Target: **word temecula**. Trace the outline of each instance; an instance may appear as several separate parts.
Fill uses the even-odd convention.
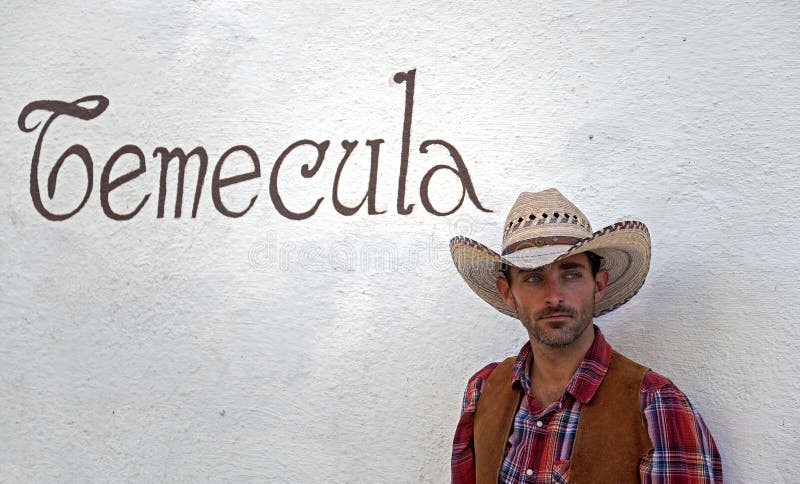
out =
[[[24,132],[33,132],[41,122],[29,127],[26,120],[30,114],[40,110],[50,113],[39,134],[31,160],[30,193],[34,207],[46,219],[56,221],[68,219],[80,211],[89,199],[93,184],[93,162],[89,150],[81,144],[74,144],[61,154],[47,177],[47,195],[53,200],[59,170],[68,157],[76,156],[83,162],[86,173],[86,185],[83,199],[75,209],[67,213],[53,213],[43,205],[39,185],[39,162],[45,135],[55,119],[63,115],[90,121],[104,112],[110,101],[102,95],[86,96],[73,102],[45,100],[31,102],[23,108],[18,119],[18,128]],[[467,168],[461,156],[453,145],[441,139],[423,140],[418,149],[424,155],[432,145],[446,148],[456,167],[440,164],[433,167],[423,176],[419,187],[421,203],[427,211],[438,216],[449,215],[460,208],[466,194],[477,208],[485,212],[491,212],[482,206],[476,194]],[[260,177],[261,169],[256,151],[245,145],[237,145],[230,148],[219,158],[211,176],[211,197],[216,210],[227,217],[241,217],[251,209],[258,196],[254,195],[244,210],[234,211],[225,206],[220,193],[223,188]],[[113,153],[103,167],[100,182],[100,203],[105,215],[113,220],[128,220],[138,215],[151,195],[145,193],[136,207],[127,213],[118,213],[109,204],[109,193],[146,172],[145,155],[137,145],[126,144]],[[164,147],[156,147],[152,156],[161,158],[157,213],[157,218],[163,218],[167,191],[167,177],[169,162],[178,159],[178,171],[174,217],[181,217],[184,179],[189,158],[197,159],[197,176],[192,209],[192,219],[196,217],[201,194],[208,167],[208,154],[201,145],[188,152],[179,147],[169,150]],[[316,149],[316,160],[301,167],[301,175],[305,178],[312,178],[322,165],[330,144],[328,140],[320,142],[304,139],[292,143],[278,156],[271,170],[269,182],[269,195],[277,211],[289,219],[301,220],[312,216],[325,198],[321,197],[305,211],[295,212],[288,209],[282,199],[277,183],[279,172],[284,161],[296,148],[307,145]],[[359,141],[342,141],[343,155],[336,170],[332,188],[332,202],[337,212],[347,216],[356,214],[366,201],[368,214],[380,214],[375,205],[380,146],[384,139],[370,139],[365,144],[372,150],[368,186],[364,197],[357,206],[346,206],[339,199],[339,181],[344,167]],[[405,203],[406,176],[408,168],[410,138],[415,80],[415,69],[394,74],[394,82],[406,85],[400,168],[398,180],[397,213],[405,215],[411,213],[415,204]],[[438,211],[431,203],[428,190],[433,175],[440,170],[449,170],[456,175],[461,184],[462,192],[458,205],[447,211]],[[221,173],[226,159],[238,151],[248,156],[253,164],[252,171],[222,178]],[[138,168],[111,179],[111,172],[116,162],[124,155],[134,155],[138,160]],[[93,103],[94,107],[83,107],[84,103]]]

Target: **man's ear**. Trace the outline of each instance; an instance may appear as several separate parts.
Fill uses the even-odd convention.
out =
[[[500,295],[509,309],[516,311],[516,307],[514,303],[509,284],[509,282],[505,275],[499,275],[496,280],[496,287]]]
[[[595,303],[600,301],[607,287],[609,279],[609,274],[606,269],[602,269],[597,272],[595,279],[595,286],[594,299]]]

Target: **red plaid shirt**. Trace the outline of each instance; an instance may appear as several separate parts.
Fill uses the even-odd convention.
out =
[[[569,461],[581,408],[595,393],[607,371],[612,349],[596,326],[595,339],[576,373],[567,385],[561,398],[543,409],[532,396],[526,361],[531,354],[530,343],[524,345],[516,359],[510,384],[519,384],[527,396],[522,399],[508,441],[500,475],[500,482],[528,482],[537,483],[567,482],[569,475]],[[721,459],[713,439],[701,417],[683,393],[668,379],[652,371],[643,378],[641,389],[641,408],[647,430],[655,449],[640,462],[640,480],[644,483],[722,483]],[[451,467],[453,484],[475,483],[475,473],[473,447],[473,419],[483,383],[498,363],[492,363],[483,368],[469,380],[463,402],[461,415],[454,438]]]

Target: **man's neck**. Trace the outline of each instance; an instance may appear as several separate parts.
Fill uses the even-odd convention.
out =
[[[566,386],[579,367],[585,355],[594,341],[595,333],[593,325],[589,325],[585,331],[572,343],[566,346],[550,346],[541,344],[531,338],[531,346],[533,357],[533,364],[529,372],[534,394],[541,405],[545,406],[562,394]]]

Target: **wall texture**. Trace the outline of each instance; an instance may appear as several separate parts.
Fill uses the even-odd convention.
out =
[[[634,301],[597,321],[614,347],[673,379],[702,413],[720,448],[728,482],[797,482],[799,369],[797,204],[800,65],[799,8],[795,2],[521,2],[494,8],[483,2],[378,6],[366,3],[202,1],[165,6],[160,2],[3,3],[0,37],[0,173],[0,283],[0,480],[11,482],[152,481],[447,482],[451,439],[465,382],[476,369],[517,351],[526,337],[520,325],[483,304],[463,283],[449,262],[448,239],[462,233],[497,248],[506,211],[519,191],[559,187],[599,228],[622,217],[638,217],[650,226],[654,251],[649,279]],[[52,199],[47,196],[47,177],[60,155],[77,142],[92,154],[93,184],[86,206],[65,221],[49,221],[34,208],[29,183],[34,147],[48,114],[32,112],[26,133],[16,125],[23,107],[35,100],[73,101],[92,94],[106,96],[109,108],[93,120],[57,117],[43,140],[38,179],[44,206],[61,214],[78,207],[87,184],[83,164],[73,154],[60,170]],[[445,139],[459,150],[486,214],[468,200],[452,215],[438,217],[423,209],[419,187],[428,168],[453,162],[441,147],[420,154],[419,144],[428,139]],[[161,165],[153,153],[159,147],[206,148],[210,162],[196,217],[189,213],[196,168],[188,170],[182,218],[173,217],[177,169],[167,170],[166,216],[157,218]],[[257,194],[252,209],[240,218],[225,217],[214,207],[209,180],[221,155],[235,145],[249,145],[259,157],[260,177],[222,190],[222,202],[239,211]],[[109,195],[114,211],[130,211],[149,193],[143,209],[129,221],[113,221],[104,214],[100,194],[102,172],[113,152],[128,143],[140,147],[146,172]],[[300,165],[313,161],[313,149],[288,157],[276,180],[285,204],[296,212],[325,197],[315,215],[297,222],[279,214],[269,193],[269,176],[282,150],[301,138],[331,143],[317,174],[303,178]],[[341,200],[355,206],[366,191],[370,161],[367,140],[383,139],[375,184],[376,214],[341,215],[332,206],[332,187],[344,140],[359,141],[340,179]],[[396,211],[406,89],[392,75],[417,69],[405,202],[416,204],[408,216]],[[430,202],[443,211],[456,205],[462,187],[453,173],[442,169],[430,182]],[[241,151],[231,157],[221,175],[247,172],[253,165]],[[124,155],[110,173],[112,179],[138,166],[134,155]]]

